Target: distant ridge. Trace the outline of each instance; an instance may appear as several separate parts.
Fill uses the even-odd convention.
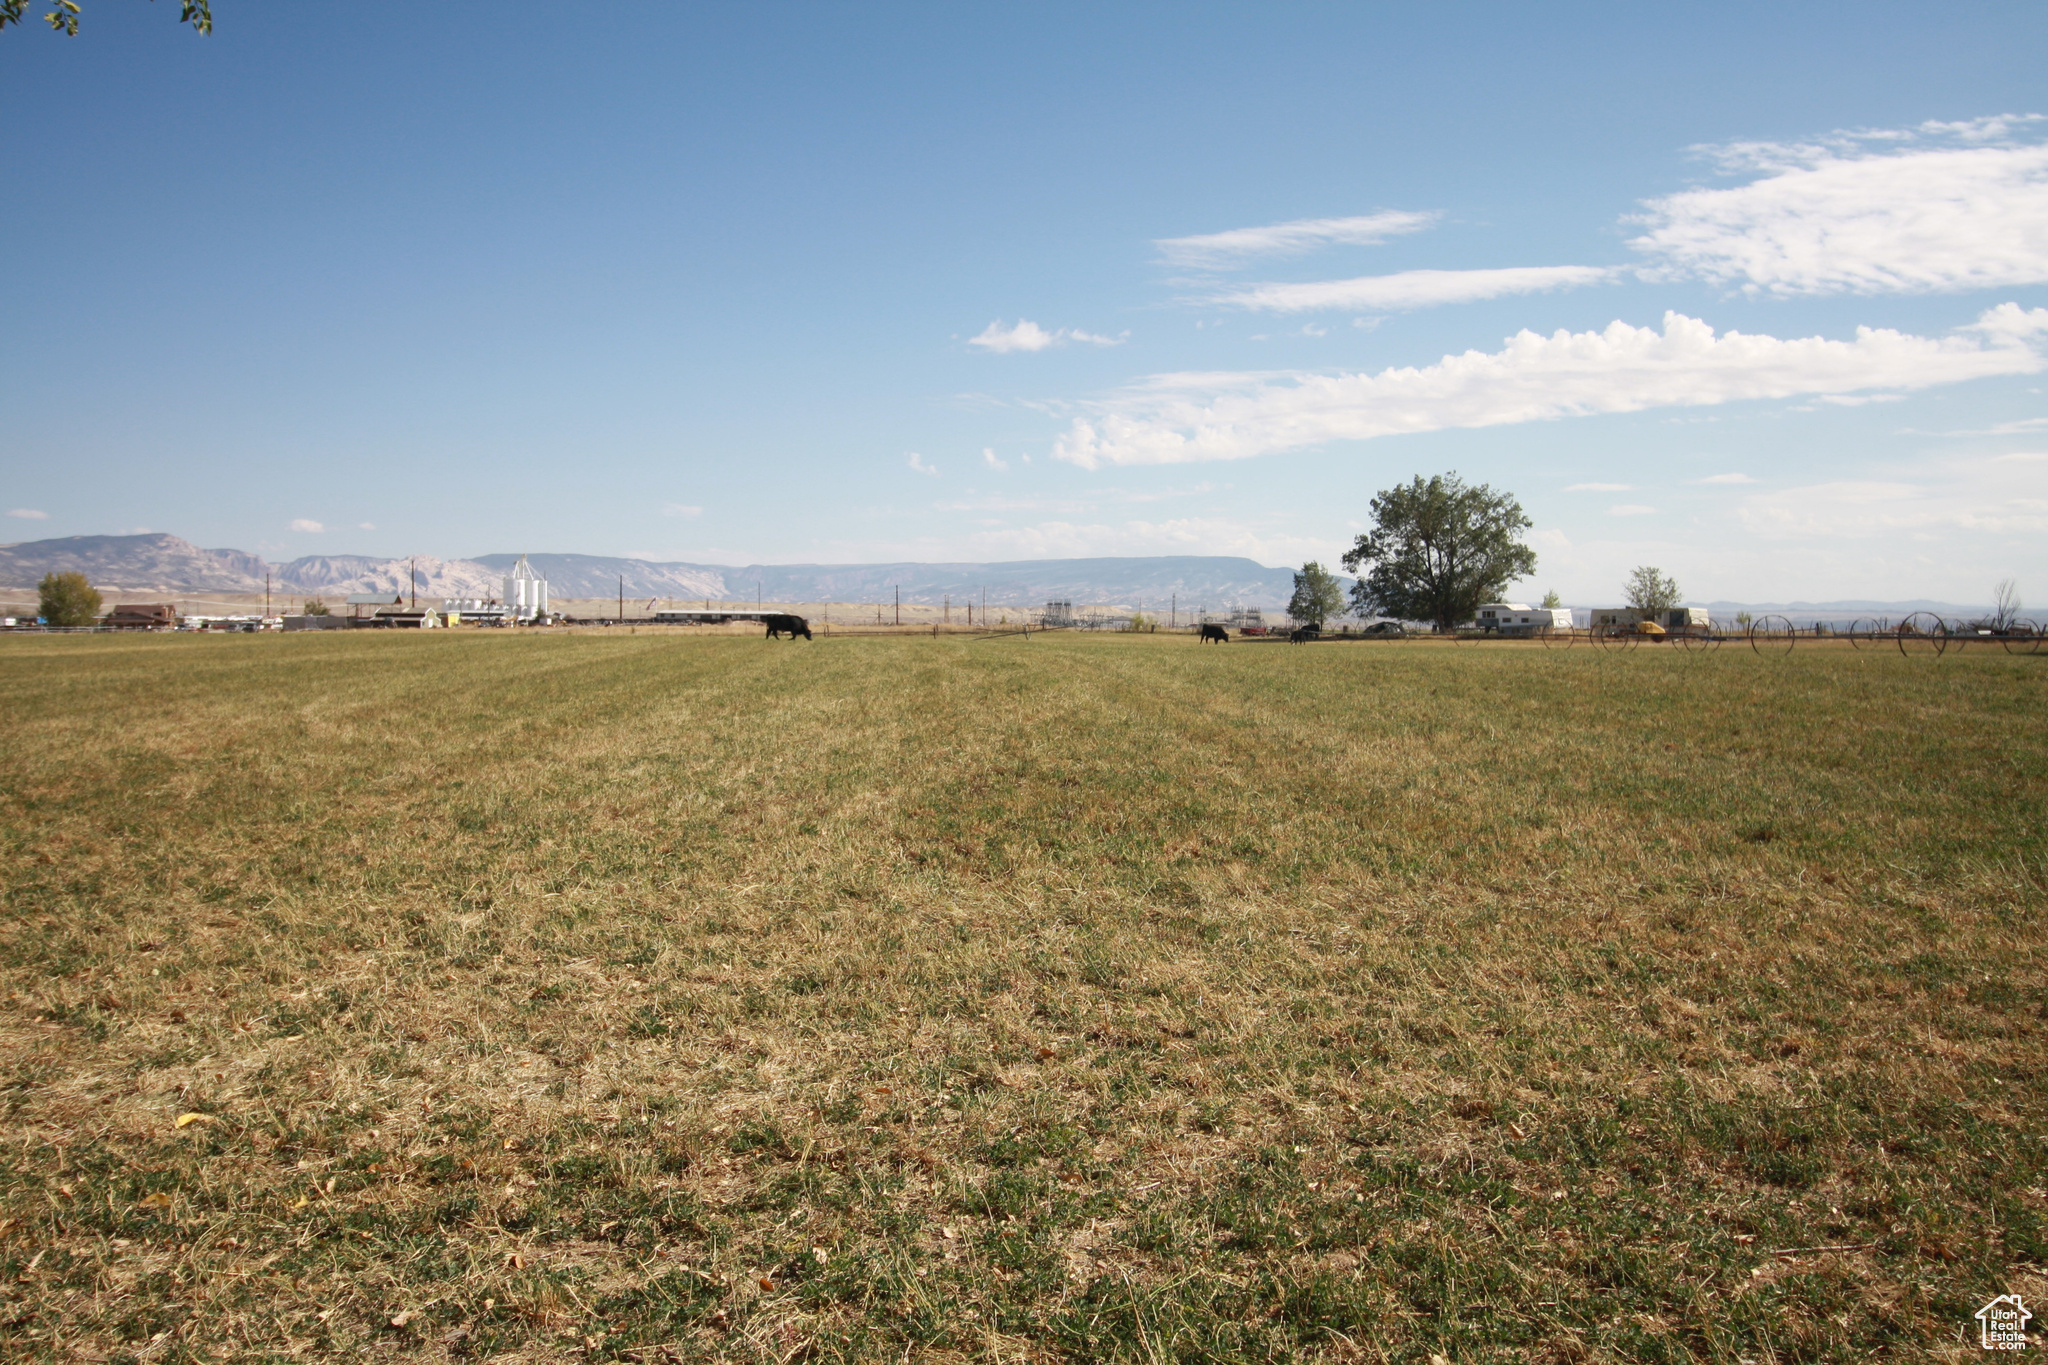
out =
[[[622,591],[630,599],[797,602],[888,601],[899,591],[904,602],[982,601],[1013,608],[1066,599],[1080,604],[1164,605],[1177,596],[1182,607],[1280,606],[1292,595],[1292,570],[1227,556],[1108,557],[995,562],[719,566],[573,554],[531,553],[528,560],[548,579],[555,598],[609,598]],[[0,546],[0,587],[28,593],[47,572],[82,571],[98,586],[125,594],[216,592],[261,593],[267,570],[273,592],[320,594],[407,590],[416,566],[421,597],[496,596],[517,554],[491,554],[472,559],[406,558],[317,555],[274,564],[237,549],[204,549],[173,534],[76,536]]]
[[[1064,600],[1086,605],[1163,606],[1176,597],[1183,610],[1284,606],[1292,592],[1292,570],[1227,556],[1109,557],[978,562],[721,566],[559,553],[531,553],[528,560],[547,578],[554,598],[625,598],[743,602],[888,602],[900,590],[904,603],[981,602],[1013,608]],[[273,591],[288,595],[407,591],[415,566],[420,597],[494,597],[518,554],[494,554],[462,559],[314,555],[274,564],[237,549],[204,549],[173,534],[70,536],[0,546],[0,588],[28,595],[46,572],[82,571],[98,586],[124,595],[263,592],[268,570]],[[1718,601],[1703,603],[1715,616],[1782,614],[1800,624],[1884,617],[1896,620],[1918,610],[1965,621],[1987,614],[1989,608],[1924,599],[1891,602],[1851,599],[1819,602],[1753,603]],[[1618,594],[1586,606],[1616,605]]]

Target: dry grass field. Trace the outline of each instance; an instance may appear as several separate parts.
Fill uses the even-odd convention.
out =
[[[1894,1361],[1976,1357],[1973,1310],[2000,1291],[2048,1296],[2048,996],[2044,996],[2048,656],[1595,652],[1420,643],[1202,648],[1185,637],[760,639],[462,632],[0,640],[0,1350],[11,1360],[843,1360]]]

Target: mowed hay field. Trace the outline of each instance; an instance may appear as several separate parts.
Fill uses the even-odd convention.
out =
[[[10,1359],[999,1360],[1846,1361],[1976,1357],[1975,1309],[2000,1292],[2048,1296],[2048,998],[2043,991],[2048,659],[1802,650],[1782,659],[1422,643],[1199,647],[1185,636],[823,640],[368,631],[323,637],[0,639],[0,1349]]]

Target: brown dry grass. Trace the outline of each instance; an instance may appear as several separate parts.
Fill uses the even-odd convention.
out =
[[[2048,770],[2040,660],[1799,653],[1788,659],[1379,645],[1200,649],[1184,638],[848,639],[804,645],[716,637],[377,633],[373,636],[8,640],[0,654],[6,919],[0,930],[5,1161],[0,1166],[0,1338],[18,1359],[387,1358],[1805,1360],[1960,1358],[1973,1308],[1996,1292],[2044,1288],[2042,841]]]

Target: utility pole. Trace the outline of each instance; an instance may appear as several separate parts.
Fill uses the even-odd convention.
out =
[[[894,621],[895,625],[900,626],[900,584],[895,589]]]
[[[265,610],[264,614],[267,620],[271,613],[271,572],[266,570]]]
[[[1171,596],[1170,621],[1170,629],[1177,627],[1177,592]]]
[[[618,621],[623,624],[623,576],[621,573],[618,577]]]
[[[409,561],[409,574],[411,593],[411,610],[417,610],[417,581],[416,558]]]
[[[942,609],[942,618],[946,624],[950,624],[950,594],[945,594],[942,599],[943,604]]]

